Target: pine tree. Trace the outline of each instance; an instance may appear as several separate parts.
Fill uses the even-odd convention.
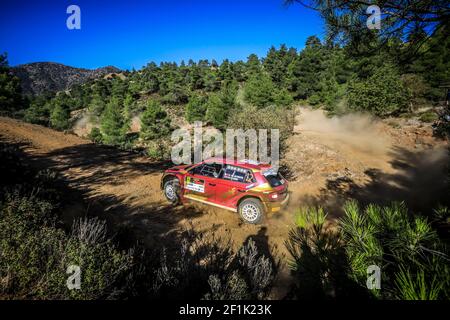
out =
[[[206,101],[205,97],[202,96],[197,94],[193,94],[190,98],[185,110],[185,116],[186,120],[190,123],[192,123],[195,121],[203,121],[205,116],[206,108]]]
[[[58,103],[57,102],[55,106],[54,106],[50,116],[50,123],[52,127],[58,130],[64,130],[68,129],[69,125],[70,113],[67,107],[64,105]]]
[[[218,94],[211,94],[208,98],[206,105],[206,112],[205,119],[215,127],[221,129],[225,125],[228,118],[228,111],[226,107]]]
[[[399,113],[406,111],[409,94],[401,81],[395,67],[391,63],[386,63],[383,67],[379,68],[372,76],[365,80],[355,79],[349,82],[347,93],[349,107],[353,110],[360,111],[367,111],[379,116],[386,116]]]
[[[259,74],[255,74],[245,83],[244,90],[244,97],[247,102],[260,108],[266,107],[275,103],[274,94],[275,88],[270,78],[266,73],[260,72]]]
[[[319,39],[316,37],[309,37],[306,42],[306,47],[295,61],[290,69],[292,74],[291,81],[292,81],[291,86],[296,98],[307,99],[320,90],[320,80],[319,75],[325,68],[324,51]]]
[[[101,130],[103,137],[103,141],[107,144],[114,145],[118,145],[122,144],[125,140],[125,136],[128,129],[128,124],[122,113],[122,109],[118,99],[116,97],[112,97],[110,101],[107,104],[104,111],[101,116]]]
[[[247,58],[246,69],[246,75],[248,78],[253,77],[261,72],[261,63],[257,55],[256,54],[252,54]]]
[[[93,114],[96,116],[100,116],[103,112],[105,108],[105,100],[100,94],[96,93],[94,93],[88,106],[88,110]]]
[[[166,112],[162,108],[158,102],[154,100],[150,100],[145,111],[144,112],[141,117],[141,126],[140,137],[145,140],[152,140],[164,137],[170,134],[171,128],[170,120]]]
[[[20,80],[16,77],[11,74],[9,68],[6,54],[0,54],[0,110],[11,111],[15,111],[24,107],[24,102],[21,96]]]
[[[239,60],[232,64],[231,65],[232,78],[237,81],[240,82],[242,82],[246,80],[247,79],[246,76],[245,72],[246,68],[246,64],[243,61]]]
[[[292,48],[288,50],[286,45],[282,44],[279,50],[272,46],[263,62],[264,68],[270,75],[274,84],[279,88],[286,88],[287,84],[287,78],[289,65],[296,59],[297,55],[296,50]]]

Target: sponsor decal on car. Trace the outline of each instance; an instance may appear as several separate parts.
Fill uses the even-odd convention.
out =
[[[191,177],[187,176],[185,180],[185,188],[192,191],[203,193],[205,192],[205,182],[204,180]]]

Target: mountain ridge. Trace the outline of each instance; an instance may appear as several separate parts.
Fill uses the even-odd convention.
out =
[[[113,66],[108,66],[92,69],[81,68],[70,66],[55,62],[33,62],[15,66],[11,68],[13,74],[17,76],[21,81],[22,92],[27,95],[38,95],[47,92],[55,92],[70,89],[73,85],[85,83],[87,81],[101,77],[111,73],[119,73],[123,71],[118,68]]]

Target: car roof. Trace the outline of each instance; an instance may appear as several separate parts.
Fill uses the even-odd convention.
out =
[[[246,159],[240,160],[238,160],[230,158],[212,157],[203,161],[203,163],[219,163],[233,165],[241,167],[248,169],[259,169],[259,170],[271,168],[271,164],[265,164]]]

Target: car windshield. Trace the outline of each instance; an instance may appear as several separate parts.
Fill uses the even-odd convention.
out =
[[[263,170],[263,174],[266,179],[272,188],[273,187],[277,187],[284,184],[284,180],[282,176],[276,171],[272,169],[269,169],[264,171]]]

